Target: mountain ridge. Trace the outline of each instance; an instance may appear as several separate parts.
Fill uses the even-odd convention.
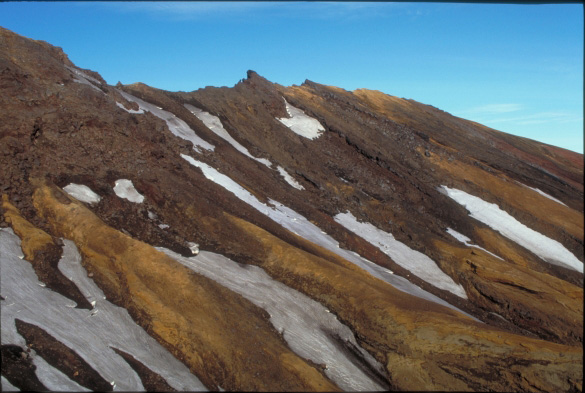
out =
[[[85,310],[94,321],[101,301],[126,309],[135,323],[188,368],[207,390],[455,390],[582,391],[583,253],[583,155],[496,131],[417,102],[362,89],[351,92],[306,80],[301,86],[284,87],[270,82],[253,71],[233,87],[208,87],[191,92],[170,92],[139,84],[109,86],[97,73],[75,67],[61,50],[0,29],[1,146],[3,271],[28,260],[39,281],[79,307],[83,304],[74,288],[87,296],[79,278],[64,277],[70,284],[53,286],[39,268],[52,257],[54,276],[67,260],[63,250],[60,261],[47,250],[74,243],[85,274],[105,295]],[[351,332],[341,340],[318,315],[297,317],[315,323],[329,338],[313,338],[311,330],[290,331],[267,311],[268,300],[277,296],[281,284],[307,297],[310,307],[322,306]],[[26,305],[26,297],[2,275],[2,326],[10,331],[21,317],[10,310],[9,302]],[[122,369],[126,361],[119,351],[129,354],[176,389],[186,390],[136,348],[102,349]],[[195,270],[195,262],[205,257],[211,270],[231,261],[243,270],[227,288],[211,271]],[[242,283],[244,270],[267,275],[269,292],[257,299]],[[7,370],[19,362],[3,362],[2,379],[22,390],[28,374]],[[56,337],[61,333],[30,310],[24,320]],[[129,371],[127,380],[114,381],[121,389],[140,390],[148,385]],[[113,375],[83,348],[69,345],[100,373]],[[301,341],[333,350],[332,359],[309,355]],[[54,361],[60,354],[37,351],[33,364],[45,361],[70,376]],[[131,190],[144,197],[138,202],[116,188],[120,180],[129,180]],[[2,345],[26,345],[27,339],[2,335]],[[21,240],[24,261],[7,245]],[[477,214],[473,200],[492,215]],[[357,383],[358,370],[371,370]],[[64,189],[73,184],[77,197]],[[488,219],[498,216],[499,229]]]

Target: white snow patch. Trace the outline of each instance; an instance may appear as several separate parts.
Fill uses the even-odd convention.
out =
[[[482,250],[501,260],[503,260],[504,259],[495,254],[477,245],[470,243],[471,239],[464,235],[458,232],[451,228],[447,228],[447,232],[456,239],[465,245],[469,247],[474,247]]]
[[[366,362],[382,373],[383,368],[372,356],[358,345],[352,332],[322,305],[303,294],[273,279],[261,268],[256,266],[239,264],[219,254],[203,251],[196,257],[186,258],[168,249],[157,248],[189,268],[215,281],[221,285],[241,295],[270,314],[270,321],[277,331],[281,332],[289,347],[300,356],[321,364],[327,364],[325,374],[344,391],[359,391],[386,390],[387,386],[382,386],[373,379],[357,364]],[[343,345],[348,345],[359,351],[359,357],[346,350],[339,349]]]
[[[35,372],[40,382],[50,390],[63,391],[91,391],[72,380],[66,375],[59,370],[48,363],[42,357],[37,354],[33,358],[34,363],[37,368]]]
[[[105,94],[102,90],[97,87],[86,79],[82,78],[73,78],[74,82],[87,85],[98,91],[103,94]]]
[[[165,224],[160,224],[157,226],[161,229],[165,229],[169,228],[169,225]]]
[[[467,299],[465,291],[461,285],[454,282],[452,278],[442,271],[433,260],[426,255],[410,248],[404,244],[395,239],[393,235],[380,229],[369,223],[361,223],[349,212],[337,214],[334,218],[338,223],[378,248],[392,259],[399,265],[403,267],[420,278],[441,289],[446,290],[462,298]]]
[[[183,158],[193,165],[200,168],[206,177],[233,193],[240,199],[267,216],[277,223],[307,240],[323,247],[360,267],[372,275],[388,283],[397,289],[410,294],[451,308],[477,321],[477,319],[445,301],[413,284],[405,278],[395,275],[391,271],[372,262],[351,251],[340,248],[338,242],[300,214],[276,201],[270,200],[270,207],[261,202],[248,191],[234,181],[203,162],[198,161],[189,156],[182,154]]]
[[[73,281],[88,300],[101,299],[94,310],[71,308],[72,301],[56,292],[39,286],[39,282],[31,264],[18,259],[21,252],[20,240],[10,228],[1,228],[0,233],[0,265],[2,273],[0,277],[0,286],[4,299],[10,299],[11,305],[2,307],[1,330],[1,343],[18,345],[25,348],[25,339],[16,331],[15,318],[39,326],[65,345],[72,349],[108,381],[116,381],[118,391],[143,391],[144,387],[136,373],[110,346],[118,348],[130,354],[166,380],[169,385],[180,391],[194,390],[203,391],[207,389],[188,369],[134,322],[126,310],[110,303],[81,265],[81,257],[73,242],[64,239],[63,255],[58,265],[59,270]],[[32,351],[32,357],[37,369],[37,375],[47,388],[58,391],[69,390],[76,391],[85,390],[39,357]]]
[[[506,212],[502,210],[495,204],[487,202],[477,197],[460,190],[450,188],[442,185],[439,191],[444,190],[448,196],[466,208],[469,212],[470,216],[482,222],[523,247],[531,251],[545,261],[552,264],[569,267],[579,272],[583,273],[583,263],[577,258],[559,242],[546,236],[545,236],[521,223]]]
[[[73,183],[69,184],[62,189],[71,196],[76,199],[82,202],[89,203],[89,204],[98,203],[102,198],[87,186]]]
[[[288,184],[295,188],[300,190],[304,190],[304,187],[295,180],[282,166],[278,166],[277,169],[282,177],[283,177]]]
[[[451,228],[447,228],[447,232],[457,240],[463,243],[468,246],[471,239],[464,235],[456,231]]]
[[[14,386],[3,376],[1,376],[1,390],[4,391],[8,392],[9,391],[13,392],[14,391],[20,391],[20,389],[19,389]]]
[[[250,158],[255,160],[265,165],[270,168],[272,164],[269,160],[255,157],[243,146],[231,136],[223,126],[219,118],[190,104],[184,104],[185,107],[208,127],[210,130],[233,146],[234,148]]]
[[[102,85],[100,81],[86,74],[81,71],[69,66],[64,66],[69,70],[75,75],[76,75],[73,80],[78,83],[84,84],[89,86],[103,94],[105,94],[102,90],[89,81],[91,81],[98,84],[98,85]]]
[[[291,118],[277,118],[280,122],[297,134],[306,138],[311,139],[318,138],[325,129],[320,123],[319,121],[307,115],[301,110],[291,105],[283,98],[285,102],[287,112]]]
[[[494,312],[488,312],[493,315],[494,315],[507,322],[509,321],[506,318],[499,314]]]
[[[531,187],[521,183],[518,183],[525,187],[537,192],[538,193],[543,196],[558,203],[568,207],[568,206],[561,201],[547,194],[541,190],[540,189]]]
[[[201,152],[201,149],[213,151],[214,147],[213,145],[196,135],[195,131],[190,128],[187,123],[168,111],[163,110],[159,107],[146,102],[123,91],[118,90],[121,95],[126,99],[137,103],[141,110],[150,112],[154,115],[162,119],[166,122],[169,129],[174,135],[186,140],[192,142],[194,146],[194,150]]]
[[[65,66],[66,68],[78,76],[84,79],[91,81],[100,85],[103,84],[99,80],[93,77],[92,77],[85,73],[80,70],[70,66]]]
[[[127,179],[120,179],[115,181],[115,186],[113,189],[117,196],[128,200],[135,203],[142,203],[144,200],[144,196],[139,193],[134,187],[132,181]]]
[[[116,105],[124,110],[129,113],[138,114],[143,114],[144,112],[144,110],[140,108],[137,110],[128,109],[124,107],[124,105],[118,102],[116,102]]]

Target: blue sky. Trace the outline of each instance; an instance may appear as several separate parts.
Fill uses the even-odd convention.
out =
[[[160,89],[189,91],[208,86],[234,86],[251,69],[270,80],[285,86],[302,84],[305,79],[350,90],[364,88],[379,90],[391,95],[413,99],[496,129],[583,153],[583,4],[520,5],[516,4],[313,2],[294,3],[262,2],[103,3],[11,2],[0,4],[0,25],[23,35],[62,47],[76,65],[98,71],[109,84],[143,82]]]

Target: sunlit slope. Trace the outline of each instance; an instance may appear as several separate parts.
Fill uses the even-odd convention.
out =
[[[284,87],[270,82],[252,71],[232,88],[206,88],[191,92],[168,92],[141,84],[109,86],[96,72],[79,69],[57,48],[0,30],[0,114],[1,246],[2,270],[2,388],[26,390],[185,390],[312,391],[327,390],[582,391],[583,293],[583,156],[488,129],[422,104],[366,90],[348,91],[307,81],[300,86]]]
[[[203,277],[189,273],[187,269],[160,252],[108,227],[84,207],[74,202],[67,204],[59,203],[52,193],[57,192],[42,186],[35,194],[35,205],[42,216],[46,217],[56,232],[78,244],[88,270],[93,273],[96,281],[112,301],[126,308],[144,329],[160,339],[178,358],[182,358],[207,386],[221,386],[226,389],[263,390],[333,390],[335,386],[323,378],[318,371],[308,365],[292,353],[283,344],[260,310],[232,292]],[[228,379],[223,376],[222,364],[238,365],[241,369],[233,371]],[[262,345],[257,344],[261,336]]]
[[[559,188],[565,181],[582,191],[583,163],[583,155],[571,151],[498,131],[474,122],[455,117],[437,108],[414,101],[387,95],[381,92],[364,89],[358,89],[351,93],[363,100],[367,106],[375,111],[383,113],[391,119],[419,130],[437,143],[453,148],[457,151],[466,152],[474,158],[489,165],[510,170],[533,181],[542,182],[543,186]],[[468,152],[472,141],[481,143],[482,148],[474,153]],[[507,164],[516,160],[519,168],[508,168]],[[584,208],[581,200],[580,210]]]

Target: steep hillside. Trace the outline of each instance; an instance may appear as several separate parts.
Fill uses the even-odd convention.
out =
[[[206,88],[191,92],[168,92],[140,84],[110,86],[95,72],[76,67],[59,48],[0,29],[0,190],[2,197],[0,221],[2,390],[236,390],[259,391],[414,390],[583,391],[583,155],[496,131],[417,102],[362,89],[351,92],[307,81],[300,86],[284,87],[270,82],[252,71],[232,88]]]

